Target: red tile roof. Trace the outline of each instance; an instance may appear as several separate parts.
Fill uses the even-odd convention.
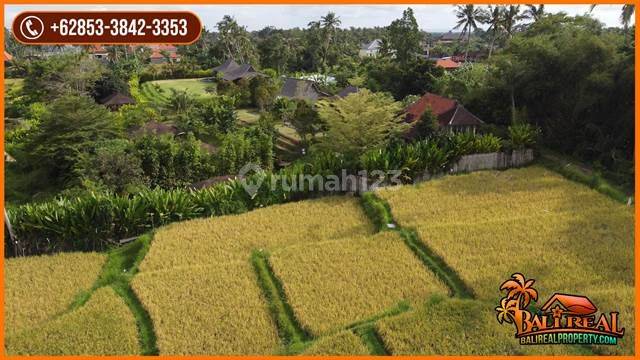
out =
[[[454,61],[450,58],[442,58],[444,59],[440,59],[436,60],[436,66],[442,67],[443,68],[447,70],[460,68],[461,64],[459,63]]]
[[[89,52],[93,54],[102,53],[107,53],[107,50],[101,45],[92,45],[89,50]]]
[[[175,52],[177,51],[177,47],[173,45],[163,44],[152,44],[147,46],[154,51],[162,51]]]
[[[406,108],[406,121],[410,123],[418,121],[428,107],[437,116],[440,126],[452,126],[479,125],[483,123],[481,120],[467,110],[455,100],[430,93],[427,93]]]
[[[164,58],[164,55],[159,51],[153,51],[151,55],[150,56],[151,59],[160,59]],[[170,59],[177,59],[178,57],[177,53],[168,51],[167,54],[168,55]]]
[[[11,53],[10,55],[7,51],[4,51],[4,61],[7,62],[7,61],[11,61],[13,57],[12,57]]]

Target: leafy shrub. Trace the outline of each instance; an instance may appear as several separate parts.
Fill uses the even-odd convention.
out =
[[[522,149],[526,148],[531,147],[535,145],[539,130],[533,126],[527,123],[518,122],[508,127],[509,138],[511,145],[514,149]]]
[[[398,144],[370,151],[356,159],[331,151],[318,151],[275,173],[270,173],[272,138],[256,129],[248,129],[225,139],[218,156],[219,160],[218,168],[233,174],[247,162],[260,163],[265,171],[259,174],[250,174],[245,181],[252,184],[259,180],[276,186],[260,186],[256,194],[247,194],[240,181],[233,180],[200,190],[146,190],[131,196],[116,195],[109,193],[92,193],[74,197],[10,208],[9,216],[24,252],[30,254],[75,250],[98,250],[106,248],[114,240],[138,235],[152,228],[173,222],[199,217],[241,213],[259,207],[312,197],[319,193],[317,183],[306,183],[300,187],[291,187],[301,174],[324,175],[356,174],[362,170],[402,171],[402,182],[411,182],[423,176],[444,173],[459,156],[477,151],[495,151],[499,143],[498,138],[488,135],[459,134],[435,137],[404,145]],[[172,141],[159,137],[142,137],[135,144],[145,175],[154,180],[153,186],[183,186],[197,178],[206,178],[211,170],[209,163],[200,155],[196,141],[184,150],[179,150]]]

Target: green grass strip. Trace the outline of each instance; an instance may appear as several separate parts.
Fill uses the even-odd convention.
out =
[[[408,302],[404,301],[401,301],[394,307],[383,312],[366,319],[360,320],[349,325],[345,328],[352,330],[362,327],[370,326],[374,323],[381,319],[388,317],[395,316],[410,310],[411,308]]]
[[[385,200],[380,198],[373,192],[368,192],[361,195],[361,203],[367,215],[375,225],[379,231],[388,230],[387,224],[396,224],[394,230],[399,231],[406,244],[412,251],[423,263],[426,267],[438,276],[449,288],[452,296],[463,298],[474,298],[471,288],[466,285],[453,269],[448,266],[445,261],[431,250],[427,246],[419,237],[415,230],[404,229],[395,222],[389,205]]]
[[[150,316],[130,286],[130,280],[138,271],[138,267],[149,249],[152,238],[152,234],[145,234],[129,244],[113,249],[107,253],[107,261],[103,267],[99,277],[91,289],[78,295],[70,307],[68,311],[74,310],[84,305],[89,299],[95,290],[105,286],[111,286],[127,305],[134,316],[138,330],[138,337],[143,355],[158,355],[157,340]]]
[[[366,192],[361,195],[361,204],[367,216],[369,217],[376,227],[378,231],[388,230],[388,224],[394,223],[393,217],[392,217],[389,205],[372,192]]]
[[[623,204],[629,204],[634,202],[634,196],[628,196],[623,190],[608,181],[602,176],[596,172],[589,172],[583,169],[579,166],[574,165],[569,162],[553,156],[544,153],[535,161],[542,166],[559,174],[568,179],[585,185]]]
[[[354,329],[354,332],[359,335],[369,350],[371,355],[379,355],[377,356],[391,355],[389,351],[385,347],[382,339],[377,332],[373,325],[367,325]]]
[[[450,268],[442,258],[437,255],[420,240],[415,230],[399,229],[400,233],[406,244],[423,263],[428,268],[449,287],[451,294],[456,297],[472,299],[474,296],[472,291],[457,274],[454,270]]]
[[[302,328],[295,317],[292,308],[287,302],[283,287],[280,281],[273,272],[268,261],[268,255],[266,252],[254,250],[251,256],[251,261],[258,278],[258,282],[267,300],[270,312],[277,325],[278,333],[284,345],[292,352],[296,352],[307,344],[303,344],[312,338],[310,334]]]

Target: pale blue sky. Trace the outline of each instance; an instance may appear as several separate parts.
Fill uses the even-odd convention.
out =
[[[310,21],[315,20],[329,11],[335,11],[342,20],[342,27],[362,27],[385,26],[395,19],[401,16],[403,10],[408,6],[413,7],[420,28],[427,31],[449,31],[455,24],[455,18],[452,5],[421,5],[414,4],[410,5],[170,5],[166,6],[160,5],[5,5],[5,26],[10,28],[13,18],[20,12],[30,10],[78,10],[83,11],[128,10],[189,10],[198,14],[208,29],[213,29],[222,16],[228,14],[234,16],[242,26],[246,26],[248,30],[258,30],[269,25],[279,28],[305,27]],[[620,26],[619,20],[621,5],[598,5],[591,15],[609,26]],[[546,5],[547,11],[554,12],[563,11],[571,15],[583,14],[589,11],[589,4],[583,5]]]

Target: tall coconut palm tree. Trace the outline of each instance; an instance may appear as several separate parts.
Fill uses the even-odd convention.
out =
[[[620,20],[624,28],[625,39],[625,43],[629,42],[628,41],[628,29],[632,19],[635,12],[635,4],[625,4],[622,8]],[[598,5],[594,4],[590,6],[589,12],[593,11],[593,9]]]
[[[520,13],[520,5],[510,5],[506,7],[503,16],[503,20],[502,25],[504,30],[509,38],[512,37],[516,29],[517,23],[526,17]]]
[[[507,299],[517,299],[521,307],[521,309],[525,309],[529,304],[532,299],[537,301],[538,295],[537,291],[532,286],[536,280],[531,279],[527,281],[521,273],[516,273],[512,275],[512,280],[507,280],[501,285],[500,290],[508,290]]]
[[[496,39],[497,39],[502,29],[502,25],[503,13],[505,11],[503,6],[495,6],[489,5],[482,13],[481,21],[485,24],[489,25],[487,32],[491,33],[491,40],[488,58],[491,58]]]
[[[330,12],[325,16],[321,17],[320,26],[323,31],[323,50],[322,63],[323,67],[326,67],[326,62],[330,46],[332,42],[334,42],[337,30],[337,28],[341,25],[341,21],[339,17],[338,18],[334,12]]]
[[[631,4],[625,4],[627,5],[623,5],[622,12],[620,18],[624,28],[625,39],[625,43],[629,42],[628,41],[629,26],[633,17],[635,10],[635,5]]]
[[[533,20],[533,22],[537,22],[538,21],[546,14],[544,9],[545,5],[541,4],[537,6],[532,4],[526,4],[527,8],[524,12],[524,16],[529,19]]]
[[[477,23],[481,21],[482,16],[482,12],[480,8],[476,8],[472,3],[467,5],[457,5],[454,12],[458,20],[456,25],[453,29],[458,29],[462,28],[460,38],[464,38],[465,34],[467,37],[467,44],[465,54],[465,62],[467,61],[470,44],[470,39],[471,33],[477,29]]]

